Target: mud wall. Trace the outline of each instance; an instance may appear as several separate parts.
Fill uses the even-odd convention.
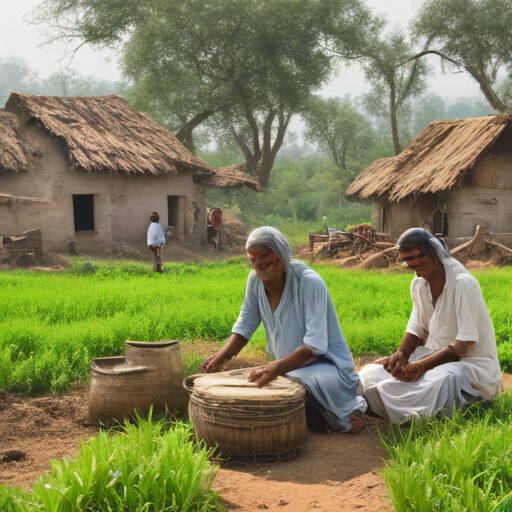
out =
[[[503,155],[486,156],[478,162],[461,187],[452,191],[437,194],[440,201],[446,205],[446,214],[448,218],[448,237],[459,237],[474,236],[477,225],[482,224],[490,231],[496,233],[512,233],[512,157]]]

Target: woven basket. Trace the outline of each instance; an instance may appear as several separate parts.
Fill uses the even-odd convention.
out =
[[[184,364],[179,341],[142,342],[125,341],[125,356],[92,359],[91,365],[91,380],[89,402],[89,415],[91,420],[109,424],[132,417],[135,409],[142,417],[146,417],[152,405],[155,414],[168,411],[172,413],[186,410],[189,396],[183,389],[182,384],[185,374]]]
[[[259,388],[248,380],[248,369],[204,375],[194,375],[185,379],[184,385],[190,395],[189,414],[195,430],[196,437],[206,443],[208,447],[218,447],[221,454],[237,459],[285,459],[295,455],[305,448],[307,440],[307,429],[305,411],[306,390],[302,385],[284,377],[279,377],[263,388]]]

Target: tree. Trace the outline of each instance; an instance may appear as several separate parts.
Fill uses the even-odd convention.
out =
[[[40,94],[62,96],[100,96],[114,94],[119,92],[120,85],[110,81],[102,80],[92,76],[85,76],[81,74],[76,70],[68,68],[51,74],[46,78],[41,80],[39,86]]]
[[[310,100],[308,108],[303,114],[303,118],[306,124],[305,138],[309,141],[315,143],[323,150],[331,153],[336,166],[346,176],[352,176],[363,169],[369,163],[365,158],[362,162],[360,156],[371,155],[371,148],[375,140],[375,134],[371,122],[351,106],[350,97],[346,96],[342,99],[336,97],[325,99],[314,96]],[[358,161],[355,169],[348,166],[347,159]]]
[[[508,112],[508,107],[499,95],[496,87],[499,70],[505,67],[512,68],[512,39],[511,35],[512,19],[512,2],[508,0],[427,0],[421,7],[414,21],[414,31],[417,36],[424,39],[425,50],[415,55],[414,59],[430,54],[438,55],[444,65],[449,65],[466,71],[477,81],[483,94],[493,109],[499,112]]]
[[[301,111],[309,95],[327,80],[331,72],[331,58],[325,51],[323,44],[332,21],[350,28],[340,40],[339,46],[348,50],[364,39],[371,28],[371,14],[359,0],[331,0],[327,2],[307,0],[175,0],[112,0],[101,2],[94,0],[45,0],[34,16],[34,22],[46,22],[52,32],[49,40],[75,40],[78,44],[115,45],[127,40],[123,48],[125,74],[134,81],[134,96],[137,106],[144,105],[151,110],[167,109],[163,117],[178,128],[177,135],[192,148],[192,130],[215,114],[230,130],[245,158],[247,171],[257,175],[262,187],[268,188],[271,170],[292,116]]]
[[[0,60],[0,106],[4,105],[12,91],[34,94],[62,96],[98,96],[119,93],[121,85],[110,81],[102,80],[92,76],[87,77],[72,69],[66,69],[53,73],[46,78],[41,79],[36,71],[29,66],[24,60],[16,56],[10,56]]]
[[[447,119],[446,114],[445,102],[442,97],[436,94],[429,94],[419,98],[413,103],[412,108],[413,113],[411,131],[412,129],[412,136],[415,137],[431,122],[438,120]]]
[[[28,93],[37,93],[39,86],[39,78],[37,72],[30,68],[26,61],[16,56],[10,56],[5,58],[0,58],[0,107],[4,106],[12,91]]]
[[[372,85],[372,90],[366,97],[365,103],[370,113],[382,117],[387,117],[390,122],[394,154],[398,155],[402,149],[399,128],[399,118],[409,99],[420,94],[425,90],[428,69],[424,62],[417,59],[410,60],[410,56],[413,54],[412,47],[407,41],[406,36],[398,29],[386,36],[383,36],[367,49],[367,54],[363,60],[363,67],[366,78]],[[387,97],[387,101],[382,100]]]

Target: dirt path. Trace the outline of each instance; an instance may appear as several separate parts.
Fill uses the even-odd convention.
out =
[[[257,464],[245,467],[234,463],[221,467],[214,481],[213,488],[224,498],[226,510],[255,511],[266,509],[299,512],[315,510],[332,511],[349,511],[360,510],[376,512],[390,511],[386,499],[387,491],[379,472],[384,454],[374,428],[370,427],[360,434],[327,434],[309,433],[307,449],[300,455],[290,461],[267,464]]]
[[[382,497],[387,492],[378,471],[382,466],[381,459],[383,455],[374,427],[370,427],[360,434],[324,434],[310,433],[306,450],[299,456],[289,461],[266,464],[244,465],[231,463],[220,467],[212,488],[222,496],[226,510],[250,511],[263,509],[299,511],[318,509],[330,511],[366,510],[376,512],[388,510]],[[0,484],[28,488],[43,473],[51,470],[50,460],[74,455],[79,448],[81,438],[86,440],[97,433],[97,427],[88,422],[88,389],[82,388],[62,396],[24,397],[0,393]]]

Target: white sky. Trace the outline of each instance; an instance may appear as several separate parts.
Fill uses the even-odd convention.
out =
[[[53,47],[40,47],[43,37],[40,27],[29,25],[22,19],[40,0],[0,0],[0,58],[15,55],[24,58],[31,67],[37,70],[42,78],[58,70],[60,57],[58,49]],[[107,51],[96,52],[86,47],[81,47],[70,66],[84,75],[114,81],[121,77],[116,61],[116,55]],[[449,72],[442,76],[437,58],[432,57],[431,64],[435,66],[434,76],[430,78],[430,92],[436,93],[449,100],[459,96],[472,96],[480,94],[475,82],[465,74]],[[398,24],[406,28],[420,0],[365,0],[374,11],[385,14],[391,26]],[[321,91],[324,96],[342,96],[348,93],[356,97],[368,90],[362,74],[356,69],[346,69],[332,82]]]

